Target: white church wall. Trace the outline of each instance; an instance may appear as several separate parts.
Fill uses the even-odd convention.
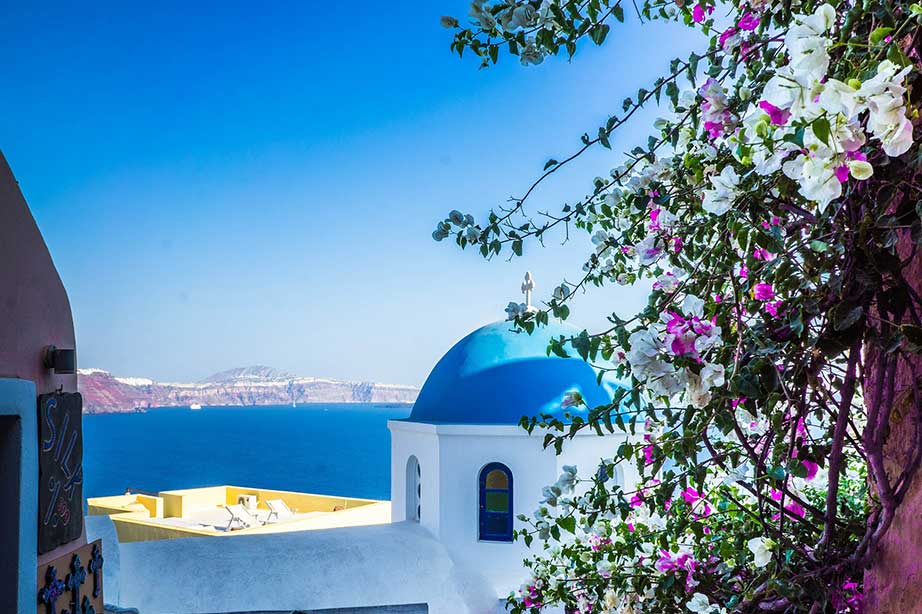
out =
[[[407,463],[410,456],[415,456],[419,465],[420,495],[419,499],[420,523],[435,535],[439,534],[440,508],[441,504],[438,489],[438,480],[440,463],[439,450],[439,442],[434,425],[396,421],[389,421],[388,426],[391,432],[391,492],[392,522],[407,520],[407,500],[408,494],[407,481]]]
[[[527,575],[521,562],[528,552],[523,542],[493,542],[479,540],[479,474],[484,465],[493,462],[504,463],[513,474],[513,514],[531,516],[540,500],[542,487],[556,479],[556,465],[553,451],[543,451],[540,437],[530,437],[521,429],[515,426],[446,426],[439,427],[441,462],[441,514],[439,538],[459,565],[480,571],[495,588],[498,597],[504,597],[523,582]],[[514,528],[523,528],[524,524],[515,519]]]
[[[604,458],[613,458],[622,442],[626,441],[626,436],[618,432],[600,437],[593,431],[585,430],[573,439],[565,443],[561,455],[557,457],[557,475],[561,474],[563,465],[573,465],[577,467],[577,474],[579,478],[588,478],[596,473],[600,460]],[[621,486],[636,484],[638,478],[636,467],[633,463],[620,463],[615,478]]]

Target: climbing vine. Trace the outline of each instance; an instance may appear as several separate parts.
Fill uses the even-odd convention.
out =
[[[536,612],[558,603],[571,612],[861,612],[865,578],[922,462],[922,294],[922,192],[920,151],[914,139],[922,5],[901,2],[770,0],[716,3],[712,0],[647,0],[628,17],[620,0],[476,0],[466,20],[444,17],[441,24],[455,31],[451,49],[489,66],[510,54],[529,66],[558,53],[572,56],[585,40],[600,45],[624,19],[677,21],[701,33],[701,51],[672,61],[667,72],[631,97],[564,159],[549,161],[523,195],[479,218],[454,210],[432,233],[489,258],[522,252],[554,229],[585,230],[593,248],[577,278],[562,281],[539,310],[510,302],[508,318],[529,333],[553,317],[568,318],[572,297],[598,286],[653,281],[648,306],[628,320],[611,313],[609,328],[552,340],[548,352],[585,359],[626,383],[607,407],[582,407],[579,395],[567,397],[573,417],[566,424],[545,415],[522,420],[524,428],[546,432],[545,444],[559,449],[580,430],[625,431],[632,436],[597,467],[568,467],[517,533],[535,552],[527,561],[533,577],[508,602],[511,612]],[[611,148],[610,137],[642,107],[656,105],[662,112],[645,143],[618,157],[611,171],[592,180],[583,196],[555,211],[529,217],[526,208],[548,178],[592,147]],[[641,481],[629,490],[612,480],[617,463],[635,463]],[[904,445],[894,451],[895,431]]]

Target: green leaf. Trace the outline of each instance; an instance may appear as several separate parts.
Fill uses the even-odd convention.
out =
[[[863,308],[859,305],[854,305],[850,303],[844,302],[838,305],[833,309],[832,316],[832,320],[835,331],[842,331],[847,329],[859,321],[863,314]]]
[[[666,85],[665,92],[674,106],[678,106],[679,89],[677,85],[674,81],[671,81]]]
[[[598,133],[598,139],[601,145],[607,149],[611,149],[610,141],[609,140],[607,131],[604,127],[600,127]]]
[[[829,245],[822,241],[816,240],[812,240],[810,244],[811,249],[817,252],[823,253],[829,250]]]
[[[554,159],[549,159],[544,166],[545,171],[552,167],[557,165],[558,161]]]
[[[606,24],[600,24],[593,28],[589,31],[589,35],[592,41],[597,45],[601,45],[604,41],[607,35],[610,30],[610,26]]]
[[[828,146],[829,144],[829,139],[831,132],[829,121],[826,117],[820,117],[812,122],[811,129],[818,139]]]
[[[523,244],[522,239],[512,241],[512,250],[516,256],[522,256]]]
[[[776,480],[781,481],[785,479],[787,473],[783,467],[777,465],[768,470],[767,475],[772,478]]]
[[[622,23],[624,22],[624,11],[620,4],[616,4],[612,9],[612,13],[617,20]]]
[[[870,42],[873,44],[877,44],[884,40],[890,33],[894,31],[894,27],[879,27],[871,32],[870,37]]]
[[[558,524],[559,526],[570,533],[575,533],[576,525],[576,520],[574,516],[566,516],[558,519]]]

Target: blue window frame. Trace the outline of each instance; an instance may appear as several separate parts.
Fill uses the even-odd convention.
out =
[[[492,541],[511,542],[513,538],[513,479],[512,472],[503,464],[494,462],[484,466],[480,473],[479,480],[479,539],[485,541]]]

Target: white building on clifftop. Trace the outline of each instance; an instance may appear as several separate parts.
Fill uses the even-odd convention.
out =
[[[566,392],[579,391],[591,407],[611,402],[611,384],[597,385],[596,371],[581,359],[549,357],[546,350],[550,336],[573,335],[576,329],[555,323],[530,335],[514,332],[509,322],[498,322],[473,331],[448,351],[431,372],[408,419],[388,422],[392,437],[390,514],[380,524],[360,526],[336,523],[292,531],[269,532],[254,529],[247,534],[118,543],[108,517],[88,517],[89,532],[103,535],[109,557],[105,568],[108,600],[121,606],[138,608],[141,614],[187,614],[239,612],[391,612],[445,614],[479,614],[502,611],[504,598],[527,578],[522,562],[527,552],[524,544],[512,540],[512,531],[522,525],[515,516],[534,512],[543,487],[556,481],[565,463],[592,472],[602,457],[611,457],[624,435],[599,436],[590,431],[565,445],[560,457],[542,447],[542,435],[530,435],[517,425],[521,416],[548,413],[563,417],[561,403]],[[634,469],[625,467],[620,481],[635,481]]]

